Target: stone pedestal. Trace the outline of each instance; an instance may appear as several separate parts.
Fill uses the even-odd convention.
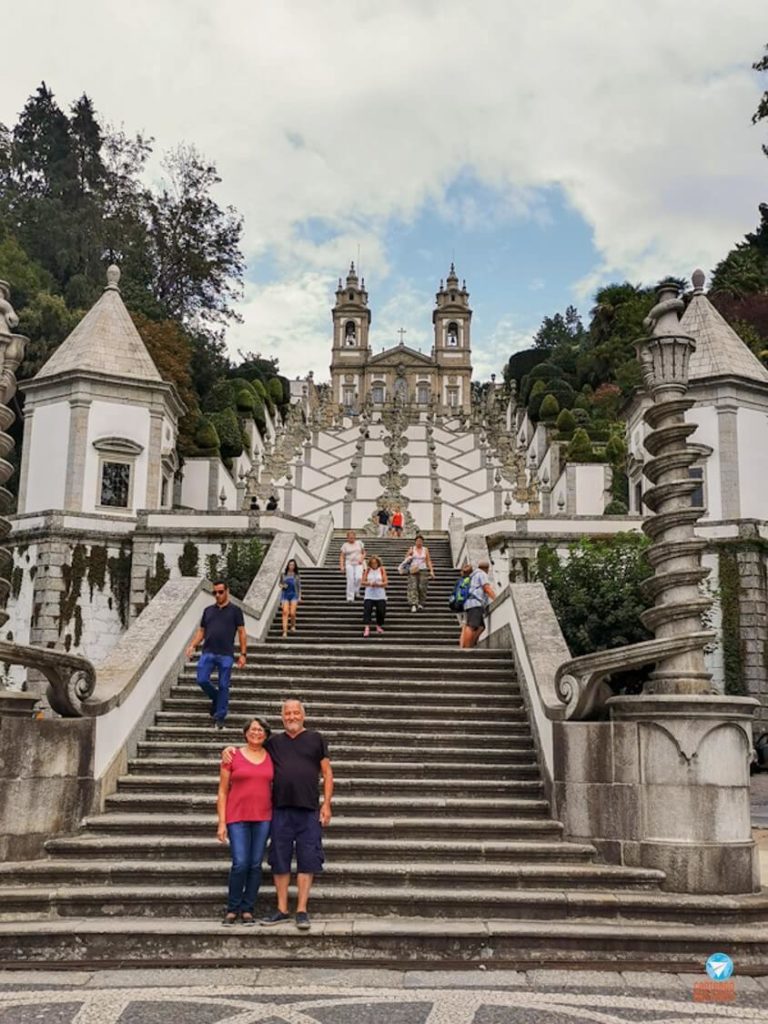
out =
[[[554,723],[555,803],[568,837],[593,842],[607,862],[658,869],[666,873],[663,890],[694,894],[734,894],[756,892],[760,887],[756,848],[751,836],[749,764],[751,749],[751,721],[757,702],[750,698],[676,695],[644,695],[609,699],[612,721]]]

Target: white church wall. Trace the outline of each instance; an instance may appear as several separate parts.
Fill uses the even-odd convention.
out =
[[[740,495],[740,513],[743,518],[765,519],[768,508],[768,418],[765,413],[754,409],[740,408],[737,415],[739,445],[738,450],[739,483]]]
[[[373,501],[382,493],[382,485],[377,477],[364,477],[362,476],[356,479],[356,499]]]
[[[32,421],[29,457],[29,469],[25,504],[20,513],[64,508],[70,416],[70,404],[66,401],[37,406]]]
[[[312,466],[304,466],[302,469],[302,481],[303,489],[307,491],[312,491],[317,488],[332,482],[333,478],[326,473]]]
[[[573,466],[575,479],[576,497],[576,507],[575,511],[577,515],[599,515],[603,512],[605,505],[605,468],[603,463],[597,464],[577,464]]]
[[[100,454],[93,446],[95,441],[108,437],[120,437],[134,442],[142,447],[142,451],[135,457],[132,476],[132,499],[129,509],[123,510],[110,508],[108,513],[134,512],[138,509],[147,507],[148,450],[150,434],[150,414],[147,407],[94,399],[89,410],[82,506],[83,511],[101,511],[99,504],[101,483],[99,477]]]
[[[408,464],[404,467],[404,472],[409,476],[429,476],[430,472],[430,461],[428,457],[424,456],[417,456],[412,458],[409,456]]]
[[[206,510],[208,506],[210,459],[206,458],[187,458],[184,463],[181,491],[181,505],[194,509]]]

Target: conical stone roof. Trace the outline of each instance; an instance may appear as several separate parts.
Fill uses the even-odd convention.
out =
[[[738,377],[763,384],[768,384],[768,371],[711,303],[703,291],[704,275],[700,270],[693,273],[694,294],[680,322],[680,329],[696,341],[696,350],[690,357],[689,378],[690,382],[717,377]]]
[[[120,274],[119,267],[111,266],[107,272],[107,285],[101,297],[57,349],[36,375],[35,381],[64,373],[91,372],[131,379],[158,382],[162,379],[121,298],[118,285]]]

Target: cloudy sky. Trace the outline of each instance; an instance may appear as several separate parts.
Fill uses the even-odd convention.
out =
[[[757,202],[768,200],[768,164],[760,149],[767,130],[749,123],[765,83],[750,68],[768,42],[767,0],[473,0],[322,0],[133,0],[121,3],[0,0],[4,41],[0,73],[0,120],[12,124],[27,97],[44,78],[64,106],[85,90],[105,120],[154,135],[158,151],[188,141],[217,163],[222,179],[219,201],[232,204],[245,215],[244,245],[249,265],[242,324],[228,333],[229,347],[278,356],[283,372],[328,374],[331,301],[337,278],[359,254],[373,313],[372,340],[376,349],[396,342],[401,325],[413,347],[430,348],[433,293],[453,258],[471,293],[476,373],[497,372],[513,350],[523,347],[544,316],[575,302],[586,314],[598,284],[624,278],[643,283],[713,265],[757,221]]]

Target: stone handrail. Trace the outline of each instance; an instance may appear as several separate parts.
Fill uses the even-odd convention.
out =
[[[96,683],[96,672],[91,662],[84,657],[46,648],[38,648],[0,641],[0,662],[34,669],[42,673],[48,681],[47,698],[52,709],[63,717],[79,717],[87,713],[83,710],[86,703],[93,694]]]
[[[588,720],[604,716],[607,710],[604,704],[615,695],[607,681],[610,676],[618,672],[640,668],[647,665],[653,665],[666,658],[696,650],[711,639],[712,633],[705,631],[674,637],[645,641],[630,645],[593,653],[566,661],[556,670],[555,683],[557,696],[564,708],[564,718],[571,720]]]

